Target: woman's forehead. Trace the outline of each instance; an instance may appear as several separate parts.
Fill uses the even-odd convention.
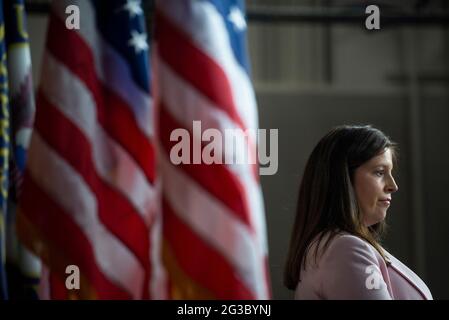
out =
[[[375,156],[369,160],[368,160],[366,164],[368,165],[381,166],[393,167],[393,157],[392,152],[390,148],[386,148],[385,151]]]

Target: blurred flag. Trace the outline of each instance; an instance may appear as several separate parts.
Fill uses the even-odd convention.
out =
[[[19,194],[26,161],[26,152],[29,144],[34,118],[35,109],[32,79],[31,59],[27,29],[25,8],[23,0],[4,0],[4,6],[5,18],[8,74],[9,100],[11,115],[11,130],[9,172],[9,178],[10,182],[8,200],[6,232],[6,255],[8,286],[8,291],[10,299],[37,299],[37,289],[40,273],[40,260],[23,247],[18,240],[15,227],[17,198]]]
[[[158,298],[163,291],[158,287],[162,272],[157,257],[159,221],[156,214],[154,150],[152,140],[153,121],[148,58],[148,48],[144,16],[139,0],[89,1],[57,0],[52,2],[46,48],[42,65],[42,75],[36,101],[37,112],[19,204],[17,221],[20,238],[40,257],[45,265],[43,276],[42,298],[74,298],[125,299]],[[76,265],[80,272],[80,289],[66,290],[66,267]],[[68,26],[76,26],[76,9],[79,8],[80,29],[69,29]]]
[[[246,25],[243,1],[233,0],[161,0],[156,2],[155,39],[155,67],[157,95],[156,99],[160,174],[163,186],[163,255],[169,278],[169,293],[171,298],[184,299],[267,299],[271,297],[268,272],[266,230],[262,195],[258,177],[257,164],[184,164],[174,165],[170,158],[171,149],[177,142],[171,140],[171,135],[178,127],[187,130],[192,138],[190,145],[201,144],[201,136],[193,132],[193,121],[201,121],[201,130],[216,129],[224,136],[226,129],[257,129],[258,123],[256,102],[249,74],[246,47]],[[254,130],[249,136],[249,143],[254,147],[257,140]],[[246,139],[241,132],[237,137],[240,141]],[[191,154],[195,160],[202,155]],[[253,151],[248,158],[256,159]],[[194,146],[190,153],[198,151]],[[224,152],[234,152],[226,148]]]
[[[10,125],[9,99],[8,94],[8,81],[7,60],[5,36],[5,29],[3,7],[3,0],[0,0],[0,260],[0,299],[7,299],[8,297],[6,275],[6,229],[7,209],[8,191],[9,183],[8,179],[9,171]]]

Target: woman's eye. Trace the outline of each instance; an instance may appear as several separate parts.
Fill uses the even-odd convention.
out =
[[[384,173],[383,171],[375,171],[375,175],[376,175],[380,177],[381,177],[385,174]]]

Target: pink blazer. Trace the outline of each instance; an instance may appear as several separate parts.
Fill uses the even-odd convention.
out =
[[[316,265],[312,254],[315,250],[313,245],[309,253],[306,269],[301,271],[301,279],[295,290],[295,299],[375,299],[397,299],[432,300],[432,294],[426,285],[415,273],[393,256],[386,251],[386,256],[389,261],[388,265],[374,247],[358,237],[343,233],[334,237],[323,255],[319,255]]]

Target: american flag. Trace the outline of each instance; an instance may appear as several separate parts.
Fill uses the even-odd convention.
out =
[[[36,105],[36,119],[30,145],[22,192],[19,204],[18,229],[21,239],[40,257],[45,265],[41,297],[61,299],[69,298],[128,299],[160,298],[164,291],[160,286],[163,273],[158,258],[160,220],[157,214],[155,163],[153,140],[153,116],[147,36],[143,11],[139,0],[78,0],[57,0],[52,3],[46,44]],[[66,290],[66,268],[69,264],[78,266],[81,277],[80,290]],[[80,30],[76,28],[76,8],[79,8]]]
[[[266,299],[271,296],[268,278],[266,230],[262,195],[256,164],[174,164],[170,159],[170,152],[176,143],[170,140],[171,133],[180,127],[188,130],[193,141],[202,142],[192,131],[193,121],[200,121],[203,129],[217,129],[224,135],[225,129],[257,129],[258,123],[256,102],[252,85],[250,80],[246,48],[246,25],[243,1],[233,0],[161,0],[156,2],[154,58],[156,96],[158,159],[162,184],[163,230],[163,257],[169,278],[169,294],[171,298],[192,299]],[[256,134],[251,134],[248,142],[256,145]]]

